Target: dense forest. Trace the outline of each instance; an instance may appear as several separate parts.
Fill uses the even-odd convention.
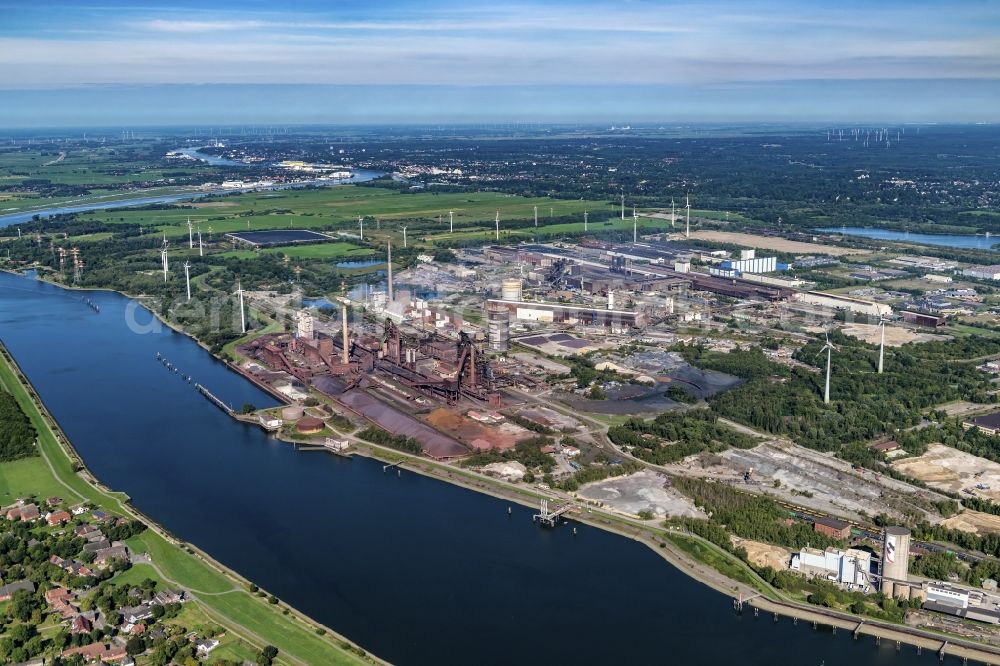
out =
[[[633,455],[647,462],[655,464],[670,464],[691,455],[703,452],[720,452],[730,447],[750,448],[759,443],[756,439],[717,423],[717,415],[707,409],[664,412],[651,421],[634,418],[619,426],[609,428],[608,436],[615,445],[629,447]]]
[[[838,450],[850,443],[870,440],[918,424],[922,412],[935,405],[958,399],[987,403],[995,401],[988,378],[968,359],[1000,351],[997,340],[971,336],[954,340],[922,344],[909,344],[897,349],[886,349],[885,373],[875,373],[878,351],[876,347],[835,332],[830,338],[838,348],[831,356],[831,405],[823,405],[822,396],[826,357],[821,358],[821,343],[817,340],[804,345],[794,357],[802,363],[817,366],[820,372],[812,372],[802,367],[790,368],[770,361],[757,349],[726,353],[712,352],[695,345],[681,345],[675,348],[694,366],[725,372],[747,379],[747,383],[709,399],[712,409],[722,416],[774,434],[786,436],[805,446],[820,450]]]
[[[29,456],[37,455],[35,444],[37,433],[27,416],[20,407],[13,395],[0,388],[0,462],[7,461]]]

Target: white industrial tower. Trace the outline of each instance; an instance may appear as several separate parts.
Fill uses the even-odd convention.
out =
[[[387,305],[394,303],[394,292],[392,266],[391,243],[390,239],[387,248]]]

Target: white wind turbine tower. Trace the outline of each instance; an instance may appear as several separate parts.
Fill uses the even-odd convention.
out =
[[[185,261],[184,266],[186,285],[187,297],[187,301],[191,300],[190,280],[189,273],[189,269],[190,265],[188,261]]]
[[[824,403],[828,404],[830,400],[830,388],[831,366],[831,353],[836,347],[831,343],[827,333],[825,343],[819,352],[820,355],[825,350],[827,353],[827,358],[826,373],[824,395]]]
[[[671,228],[674,228],[674,223],[676,218],[675,211],[675,204],[673,196],[671,199]]]
[[[403,247],[406,248],[407,246],[407,227],[403,225],[402,229],[403,237]]]
[[[886,319],[884,315],[880,315],[879,321],[880,331],[881,329],[879,354],[878,365],[878,374],[883,374],[884,358],[885,332],[885,327],[888,320]]]
[[[497,210],[496,213],[495,224],[496,222],[496,239],[498,242],[500,238],[499,219],[499,210]]]
[[[584,211],[584,231],[587,232],[588,230],[588,211]]]
[[[623,190],[622,189],[621,198],[621,219],[625,221],[625,199]]]
[[[633,243],[637,243],[637,213],[635,207],[633,207]]]
[[[168,242],[164,234],[162,250],[161,251],[161,258],[162,266],[164,277],[164,281],[167,282],[168,264],[168,251],[167,253]]]
[[[189,233],[189,249],[193,249],[193,228],[192,223],[189,216],[187,222]]]
[[[538,208],[537,206],[538,205],[534,206],[534,225],[537,229],[538,225]]]
[[[241,284],[238,280],[238,287],[235,293],[239,296],[240,311],[241,317],[241,329],[242,333],[246,334],[246,327],[244,305],[244,290],[242,290]]]
[[[450,226],[450,230],[449,233],[453,233],[454,228],[453,227],[453,211],[449,211]]]
[[[689,195],[686,195],[686,228],[685,237],[689,239],[690,233],[690,204]]]
[[[199,226],[197,232],[199,240],[199,256],[203,258],[203,249],[202,234]]]
[[[358,218],[359,224],[359,229],[360,239],[362,240],[364,239],[363,232],[363,218],[360,214]]]

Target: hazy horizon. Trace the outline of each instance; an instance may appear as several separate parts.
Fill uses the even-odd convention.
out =
[[[40,4],[0,0],[0,97],[0,127],[175,124],[545,122],[989,122],[1000,118],[1000,5],[969,0],[943,3],[888,0],[874,6],[855,0],[832,7],[789,0],[716,0],[704,3],[526,1],[511,5],[393,0],[382,3],[305,1],[279,11],[263,1],[215,0],[209,3],[181,0],[162,7],[122,0],[90,4],[57,0]]]

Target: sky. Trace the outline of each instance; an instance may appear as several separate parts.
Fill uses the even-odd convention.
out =
[[[253,1],[0,0],[0,127],[105,125],[282,123],[589,122],[917,121],[1000,122],[1000,3],[994,0],[906,1],[725,0],[705,2],[559,0],[493,3],[417,0],[263,2]]]

